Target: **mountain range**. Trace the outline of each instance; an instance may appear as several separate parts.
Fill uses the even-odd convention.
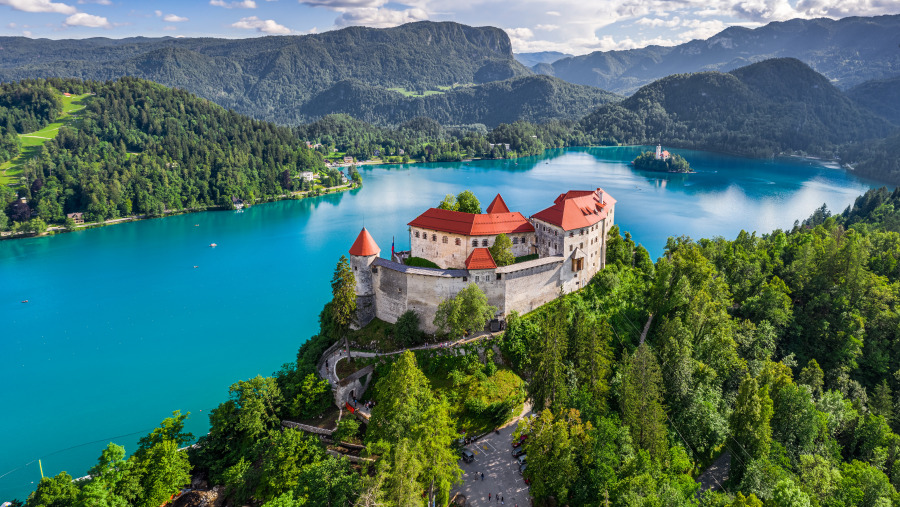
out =
[[[302,116],[299,109],[318,94],[340,82],[353,79],[364,87],[395,88],[404,91],[436,90],[458,84],[476,85],[531,74],[528,69],[514,60],[509,39],[505,31],[490,27],[471,27],[455,23],[419,22],[386,29],[355,27],[304,36],[275,36],[245,39],[181,38],[150,38],[59,40],[0,37],[0,81],[6,82],[39,77],[72,77],[93,80],[107,80],[129,75],[184,89],[255,118],[293,124],[310,119]]]
[[[844,145],[888,136],[897,130],[896,126],[855,103],[827,79],[799,60],[791,58],[777,58],[753,64],[725,73],[713,71],[669,76],[644,87],[623,101],[599,107],[580,122],[580,127],[591,139],[604,144],[655,144],[659,142],[670,145],[758,157],[770,157],[785,153],[803,153],[832,156]]]
[[[801,60],[843,90],[868,80],[889,78],[900,74],[900,15],[873,17],[851,17],[835,20],[823,18],[808,20],[797,19],[771,23],[755,29],[733,26],[705,40],[693,40],[673,47],[649,46],[644,48],[618,51],[600,51],[535,65],[532,70],[539,73],[555,76],[572,83],[594,86],[618,93],[631,94],[644,85],[673,74],[707,71],[727,71],[769,58],[792,57]]]

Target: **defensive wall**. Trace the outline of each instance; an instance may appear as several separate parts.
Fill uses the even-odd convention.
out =
[[[374,259],[371,270],[374,294],[359,296],[357,305],[366,304],[368,320],[359,324],[364,326],[375,317],[387,322],[395,322],[406,310],[413,310],[419,315],[422,328],[427,332],[432,333],[437,330],[433,323],[438,305],[443,301],[453,297],[470,283],[474,283],[486,294],[489,304],[498,308],[498,316],[505,316],[512,312],[527,313],[558,297],[561,289],[566,292],[575,290],[588,280],[580,280],[581,274],[574,272],[561,255],[533,260],[489,270],[449,270],[408,266],[380,258]]]

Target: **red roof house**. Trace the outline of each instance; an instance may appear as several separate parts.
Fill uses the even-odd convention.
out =
[[[497,266],[490,253],[487,248],[475,248],[466,260],[465,267],[469,270],[496,269]]]
[[[380,249],[375,241],[364,226],[349,251],[349,253],[354,256],[368,256],[377,255],[380,253]]]
[[[564,194],[560,194],[554,202],[554,205],[535,214],[533,218],[560,227],[566,231],[587,227],[595,224],[606,217],[610,205],[615,204],[615,200],[599,188],[595,191],[585,190],[573,190]]]
[[[534,228],[528,220],[519,212],[510,212],[499,193],[487,208],[487,213],[481,214],[473,214],[436,208],[431,208],[412,221],[408,223],[409,226],[438,231],[469,236],[490,236],[503,233],[505,234],[534,232]]]

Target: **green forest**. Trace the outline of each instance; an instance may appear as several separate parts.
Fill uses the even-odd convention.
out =
[[[291,129],[247,118],[181,90],[175,90],[132,77],[103,83],[74,80],[27,81],[0,89],[0,123],[5,132],[31,131],[52,121],[59,113],[58,93],[92,93],[76,127],[61,127],[56,137],[48,141],[23,166],[19,184],[0,187],[0,210],[6,210],[0,225],[11,227],[17,222],[33,229],[35,219],[45,224],[64,224],[67,213],[84,212],[88,222],[135,215],[159,216],[170,211],[202,209],[217,206],[231,206],[232,196],[249,201],[272,199],[294,191],[312,188],[298,176],[305,171],[317,172],[324,188],[339,185],[342,177],[336,169],[326,169],[322,157],[299,140]],[[15,148],[7,150],[7,159],[18,153]],[[16,200],[16,194],[28,202]]]
[[[446,349],[405,353],[375,362],[372,420],[367,426],[347,417],[339,425],[335,444],[281,425],[281,420],[313,421],[332,410],[328,382],[319,377],[317,363],[325,350],[345,335],[347,322],[338,310],[341,281],[353,279],[344,259],[335,271],[335,298],[320,314],[320,333],[301,345],[296,358],[271,376],[234,382],[225,400],[209,415],[211,431],[186,453],[175,450],[193,439],[182,431],[185,415],[175,413],[144,439],[130,458],[113,443],[102,453],[89,481],[73,483],[66,473],[43,479],[25,505],[158,505],[196,473],[205,477],[235,503],[271,506],[330,505],[423,505],[427,497],[444,506],[462,474],[453,445],[460,431],[510,419],[526,397],[533,403],[534,416],[520,420],[514,438],[527,434],[523,447],[529,458],[524,474],[537,505],[798,506],[887,506],[900,504],[900,340],[900,191],[870,190],[840,214],[832,215],[824,206],[791,229],[760,235],[742,231],[735,239],[670,237],[663,255],[653,263],[645,249],[614,227],[610,232],[606,267],[584,288],[524,316],[510,315],[506,331],[496,340],[499,356],[469,344],[462,355]],[[718,458],[728,462],[728,479],[715,482],[715,490],[699,493],[701,472]],[[411,331],[399,324],[371,324],[379,329],[350,332],[357,348],[371,332],[404,336]],[[355,443],[364,445],[361,464],[325,452]],[[423,337],[415,336],[396,343],[414,344]],[[505,392],[499,399],[483,394]]]

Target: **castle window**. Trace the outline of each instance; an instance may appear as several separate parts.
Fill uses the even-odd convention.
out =
[[[472,241],[472,245],[473,247],[477,247],[478,245],[478,241],[477,239],[473,239]]]
[[[480,280],[480,276],[476,276],[475,279],[476,282],[479,282]]]
[[[437,237],[436,234],[432,234],[432,241],[437,241]]]
[[[488,245],[488,241],[487,239],[483,239],[482,241],[482,245],[483,247],[487,247]]]
[[[570,238],[573,237],[574,237],[574,231],[572,231],[569,236]]]
[[[416,231],[415,233],[415,237],[418,238],[420,237],[420,235],[419,231]]]
[[[497,274],[496,278],[498,281],[501,280],[502,274],[498,273]]]
[[[512,242],[512,244],[516,245],[517,243],[518,245],[518,239],[517,237],[513,237]]]
[[[402,289],[400,288],[398,288],[398,293],[402,293]]]
[[[461,240],[460,238],[456,238],[455,240],[455,244],[456,246],[460,246],[461,244]]]
[[[573,251],[573,245],[570,245],[570,252]]]
[[[468,280],[468,277],[464,276],[463,278],[462,276],[462,281],[465,282],[469,281]]]
[[[447,244],[448,242],[448,238],[447,236],[443,236],[442,239],[442,243]]]

